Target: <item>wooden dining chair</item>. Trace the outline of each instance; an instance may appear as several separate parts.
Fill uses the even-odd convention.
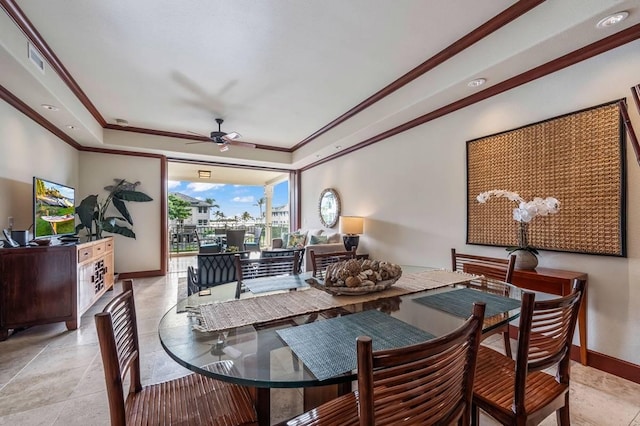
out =
[[[233,384],[219,381],[197,374],[191,374],[180,378],[157,384],[141,386],[140,355],[132,280],[124,280],[123,285],[123,292],[115,297],[95,318],[105,376],[109,405],[110,419],[113,426],[158,424],[247,425],[257,424],[257,416],[252,397],[247,388]],[[123,383],[128,372],[130,376],[130,389],[125,401]]]
[[[301,273],[302,271],[302,267],[305,251],[305,247],[299,248],[279,249],[265,250],[261,250],[260,258],[275,257],[282,257],[293,256],[297,252],[299,257],[298,272]]]
[[[481,275],[501,282],[511,283],[516,259],[515,255],[511,255],[506,259],[467,254],[457,253],[455,248],[451,249],[452,270],[464,272],[477,275]],[[482,280],[475,280],[469,283],[469,286],[479,286],[483,287],[492,293],[504,296],[508,296],[508,287],[494,284],[490,281]],[[508,323],[482,336],[485,338],[497,333],[501,333],[503,337],[505,353],[507,356],[512,357],[512,352],[509,331],[509,325]]]
[[[357,338],[357,390],[326,403],[287,422],[288,426],[309,425],[358,425],[362,426],[406,424],[417,425],[447,425],[456,423],[468,426],[470,419],[474,374],[485,308],[484,303],[474,303],[472,316],[468,318],[462,326],[447,335],[422,343],[390,350],[372,351],[372,339],[364,335]]]
[[[250,279],[283,275],[295,275],[299,273],[299,259],[300,253],[296,250],[291,256],[262,257],[258,259],[243,258],[238,255],[235,258],[235,263],[237,283],[235,298],[239,299],[241,294],[246,292],[245,280]]]
[[[479,351],[473,400],[473,415],[472,424],[477,425],[480,408],[503,425],[534,425],[539,423],[555,411],[558,425],[570,425],[569,404],[570,351],[580,304],[586,284],[584,280],[575,280],[572,293],[567,296],[550,300],[535,301],[535,293],[524,292],[520,317],[517,359],[515,361],[487,347],[481,347]],[[557,372],[555,376],[540,371],[557,365]]]
[[[356,252],[355,248],[349,251],[317,253],[312,249],[310,247],[309,252],[311,258],[313,269],[313,277],[320,279],[325,279],[324,274],[328,265],[345,260],[354,259],[356,256]]]

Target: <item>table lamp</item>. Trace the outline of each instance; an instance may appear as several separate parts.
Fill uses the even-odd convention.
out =
[[[359,234],[363,234],[364,219],[363,217],[353,216],[340,216],[340,223],[339,227],[340,233],[344,234],[343,237],[344,246],[347,251],[351,251],[353,249],[357,249],[359,242]]]

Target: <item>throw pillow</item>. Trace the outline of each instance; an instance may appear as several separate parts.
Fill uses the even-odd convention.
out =
[[[286,248],[288,244],[289,238],[290,233],[282,233],[281,238],[282,240],[282,244],[280,248]]]
[[[342,242],[342,239],[340,233],[333,233],[327,235],[327,242],[330,243],[338,243]]]
[[[299,248],[304,247],[304,243],[306,238],[306,234],[296,234],[294,233],[289,235],[289,240],[286,248]]]
[[[311,235],[310,238],[310,245],[325,244],[329,243],[328,242],[328,238],[327,236],[319,235]]]

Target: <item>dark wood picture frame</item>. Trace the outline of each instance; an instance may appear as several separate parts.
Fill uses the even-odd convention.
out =
[[[555,197],[562,203],[558,214],[534,218],[529,225],[529,242],[531,246],[546,250],[626,257],[626,204],[625,131],[616,100],[611,102],[481,138],[467,141],[467,244],[498,246],[515,246],[518,223],[512,218],[512,211],[518,204],[505,198],[493,198],[483,205],[475,199],[479,193],[495,189],[517,192],[527,202],[536,197]]]

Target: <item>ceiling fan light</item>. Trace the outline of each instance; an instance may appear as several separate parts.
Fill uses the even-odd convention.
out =
[[[220,152],[225,152],[229,150],[229,146],[226,144],[222,144],[219,149],[220,149]]]
[[[226,134],[225,137],[232,140],[239,138],[241,135],[239,133],[235,132],[233,132]]]

